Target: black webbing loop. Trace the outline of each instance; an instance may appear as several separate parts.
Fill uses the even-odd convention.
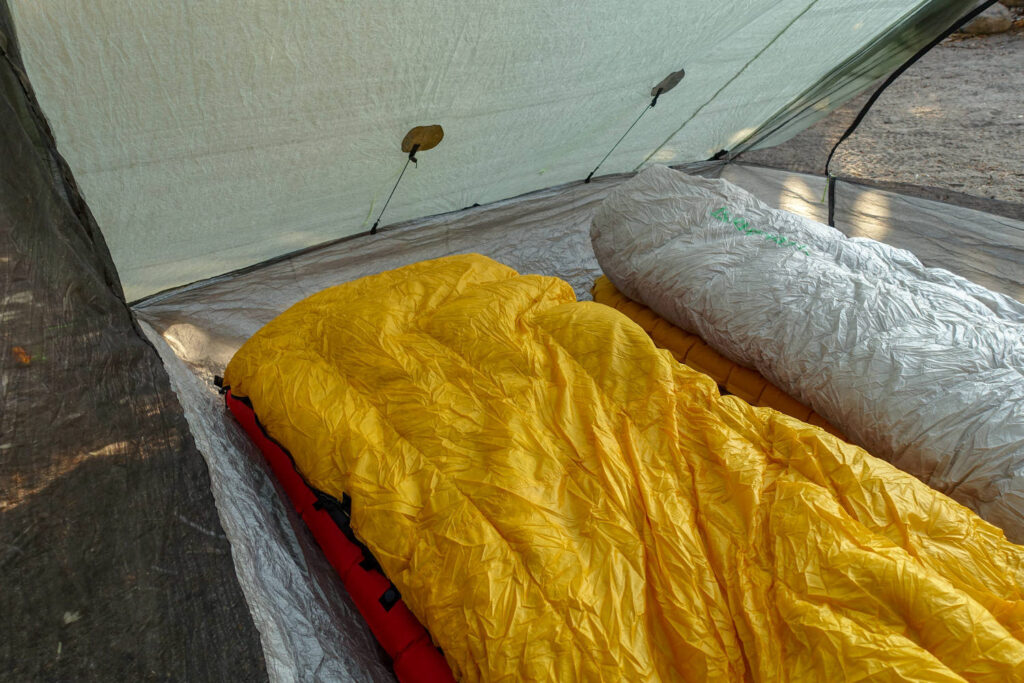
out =
[[[826,188],[828,212],[828,225],[834,228],[835,208],[835,190],[836,178],[830,175],[826,175]]]
[[[390,611],[401,598],[401,594],[393,584],[391,584],[378,599],[379,602],[386,612]]]
[[[834,228],[835,192],[835,179],[830,173],[830,165],[840,145],[856,130],[880,96],[894,81],[933,48],[970,21],[995,4],[999,0],[988,0],[959,19],[949,28],[922,48],[888,76],[884,82],[874,91],[851,124],[835,144],[828,155],[825,166],[825,174],[827,182],[828,204],[828,225]]]
[[[410,162],[415,163],[417,162],[415,155],[420,146],[418,143],[413,145],[405,164],[380,213],[377,219],[371,228],[370,234],[375,234],[386,209],[391,199],[394,195]]]
[[[663,90],[662,88],[659,88],[653,97],[652,100],[636,119],[623,134],[585,179],[584,184],[589,183],[594,175],[600,167],[607,159],[646,113],[655,106],[659,97]]]

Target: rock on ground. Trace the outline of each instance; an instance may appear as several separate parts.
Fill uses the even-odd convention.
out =
[[[997,3],[987,9],[963,28],[963,32],[976,35],[1002,33],[1010,29],[1013,24],[1013,17],[1005,5]]]

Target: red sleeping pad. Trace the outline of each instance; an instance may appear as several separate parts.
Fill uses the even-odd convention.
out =
[[[297,511],[323,550],[329,562],[341,578],[349,594],[379,643],[392,659],[396,677],[403,683],[437,683],[454,681],[450,668],[440,651],[434,646],[427,631],[410,611],[392,584],[380,570],[368,550],[360,546],[345,525],[335,522],[344,505],[313,490],[296,470],[292,459],[284,448],[265,433],[249,401],[227,391],[226,402],[229,409],[261,451]]]

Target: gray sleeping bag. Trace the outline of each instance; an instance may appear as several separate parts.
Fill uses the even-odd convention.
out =
[[[729,182],[696,177],[655,165],[617,188],[599,207],[590,229],[594,250],[604,272],[624,295],[643,303],[677,326],[696,334],[733,361],[752,368],[829,420],[858,444],[977,511],[984,518],[1003,528],[1012,541],[1024,543],[1024,305],[943,270],[926,268],[912,254],[866,238],[848,238],[833,228],[768,206]]]

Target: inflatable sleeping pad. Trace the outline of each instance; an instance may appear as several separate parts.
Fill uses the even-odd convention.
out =
[[[866,238],[848,238],[828,226],[770,207],[727,181],[699,178],[656,165],[615,189],[597,210],[591,228],[593,247],[603,271],[620,292],[685,331],[696,334],[726,358],[756,371],[775,386],[810,407],[854,442],[976,510],[981,516],[1003,528],[1012,540],[1024,543],[1024,305],[943,270],[924,267],[912,254]]]
[[[752,405],[770,407],[803,421],[820,427],[840,438],[846,439],[838,430],[806,406],[768,382],[757,372],[734,363],[719,354],[696,335],[687,333],[663,319],[648,308],[622,295],[606,276],[599,276],[591,291],[594,301],[616,308],[638,324],[649,335],[656,345],[669,351],[676,360],[712,378],[724,392],[734,394]]]
[[[468,255],[423,262],[328,289],[293,306],[247,341],[228,365],[225,381],[236,400],[248,402],[268,439],[288,452],[306,486],[345,503],[351,529],[432,636],[458,680],[764,680],[863,680],[1003,681],[1024,679],[1024,551],[975,514],[906,474],[811,425],[719,392],[713,380],[678,363],[623,314],[597,303],[577,303],[568,283],[549,277],[521,274],[481,256]]]

